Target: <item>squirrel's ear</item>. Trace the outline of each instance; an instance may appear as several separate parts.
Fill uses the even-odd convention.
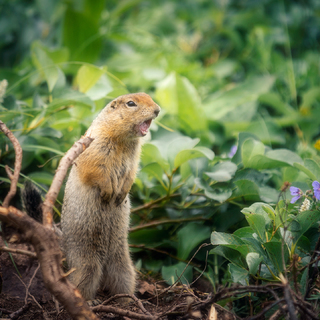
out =
[[[116,100],[115,100],[111,102],[110,107],[111,109],[115,109],[116,105]]]

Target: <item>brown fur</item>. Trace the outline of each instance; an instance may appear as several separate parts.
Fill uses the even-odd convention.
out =
[[[82,153],[76,161],[71,170],[66,187],[61,222],[63,237],[63,246],[69,267],[76,269],[70,276],[71,281],[77,286],[86,300],[94,300],[96,292],[99,287],[106,289],[112,294],[124,293],[133,294],[135,287],[135,271],[129,253],[127,237],[129,224],[130,204],[128,194],[137,172],[141,148],[141,139],[142,133],[139,129],[139,125],[145,121],[156,117],[161,109],[146,93],[138,93],[121,96],[109,103],[93,122],[86,134],[94,139],[89,148]],[[137,106],[131,107],[127,105],[128,101],[133,101]]]

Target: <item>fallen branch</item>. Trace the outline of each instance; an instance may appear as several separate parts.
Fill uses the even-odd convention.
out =
[[[0,130],[9,138],[13,145],[15,152],[16,157],[15,158],[14,173],[11,172],[8,166],[5,166],[5,169],[11,181],[10,189],[2,204],[2,206],[7,208],[8,207],[11,200],[15,195],[16,194],[17,186],[18,181],[21,168],[22,158],[22,149],[17,139],[16,138],[3,122],[0,119]]]
[[[16,249],[5,247],[0,247],[0,251],[6,252],[10,253],[21,254],[29,256],[33,258],[35,258],[38,256],[33,252],[25,250],[17,249]]]
[[[72,164],[75,159],[89,146],[93,139],[89,137],[83,137],[73,145],[61,160],[51,185],[49,189],[44,202],[42,206],[43,216],[43,225],[46,227],[52,228],[53,218],[53,207],[58,195],[60,189],[62,185],[68,169]]]
[[[94,307],[91,309],[95,312],[99,312],[114,313],[125,317],[137,319],[146,320],[154,320],[158,318],[158,317],[150,315],[142,314],[141,314],[127,310],[121,309],[111,306],[100,305],[95,307]]]
[[[122,298],[127,297],[127,298],[131,298],[142,311],[146,314],[150,316],[152,315],[145,309],[145,308],[142,303],[140,299],[138,299],[135,295],[125,294],[118,294],[111,297],[103,302],[102,305],[106,305],[110,303],[111,301]]]
[[[31,304],[32,303],[28,303],[26,304],[22,307],[21,308],[14,312],[9,315],[9,319],[15,320],[13,319],[18,319],[18,317],[24,313],[24,312],[30,308]]]

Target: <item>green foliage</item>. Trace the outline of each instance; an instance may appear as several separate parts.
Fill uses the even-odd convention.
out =
[[[320,26],[318,2],[264,1],[174,1],[150,2],[140,0],[124,1],[62,1],[45,0],[35,2],[17,1],[0,3],[2,15],[0,34],[0,81],[7,78],[9,85],[5,94],[0,89],[0,117],[15,134],[23,148],[22,184],[26,176],[46,190],[50,184],[60,158],[86,130],[102,108],[112,99],[124,93],[143,91],[152,95],[163,110],[151,126],[151,136],[143,145],[140,170],[132,190],[132,226],[129,238],[137,264],[141,269],[160,274],[170,285],[178,280],[187,284],[208,265],[204,274],[214,286],[233,282],[243,284],[280,282],[280,274],[289,273],[289,280],[301,282],[301,293],[306,291],[308,274],[306,270],[319,235],[318,223],[320,219],[318,206],[310,191],[312,181],[320,181],[320,106],[318,42]],[[0,175],[0,200],[7,193],[9,182],[3,165],[13,166],[15,152],[4,135],[0,135],[1,158]],[[301,189],[304,195],[296,204],[288,204],[291,199],[285,181]],[[308,210],[299,212],[303,198],[309,198],[312,204]],[[206,247],[196,252],[202,242],[212,243],[210,255],[206,258]],[[236,154],[229,154],[231,146],[237,146]],[[291,277],[296,270],[299,276],[295,280]],[[58,199],[63,200],[63,189]]]

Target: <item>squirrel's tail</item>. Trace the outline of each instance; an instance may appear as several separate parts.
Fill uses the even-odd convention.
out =
[[[25,210],[30,217],[31,217],[42,224],[42,211],[41,206],[43,202],[41,198],[41,196],[40,192],[30,181],[26,181],[24,185],[24,189],[22,193],[22,200]]]

